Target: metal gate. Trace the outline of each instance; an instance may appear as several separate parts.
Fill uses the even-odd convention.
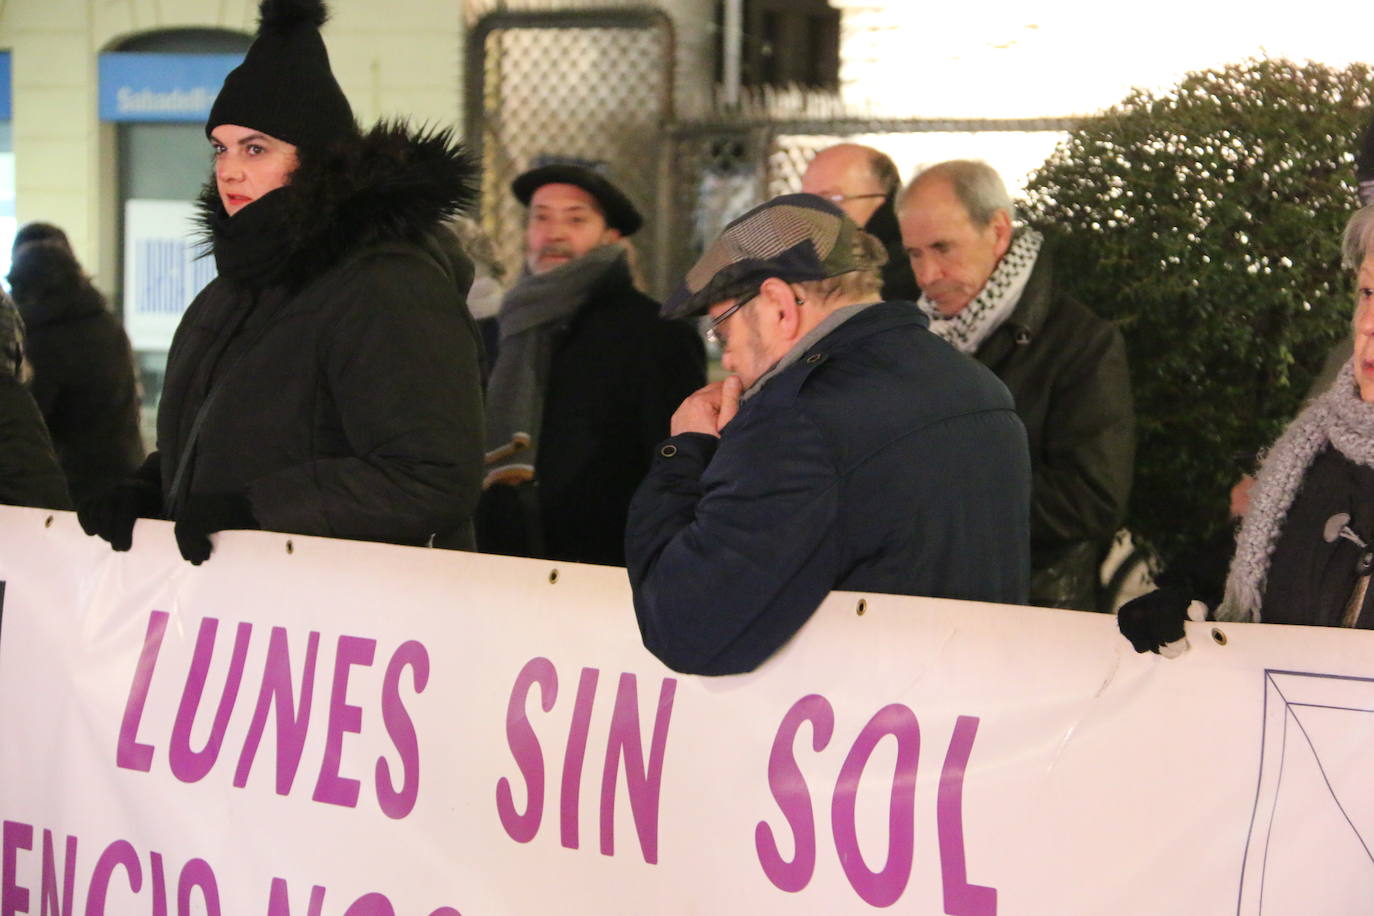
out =
[[[481,220],[502,262],[515,269],[523,255],[524,210],[510,192],[510,180],[527,169],[553,161],[573,161],[594,166],[623,190],[645,214],[645,227],[634,239],[639,268],[653,291],[669,282],[662,261],[668,249],[668,147],[663,141],[663,127],[672,117],[674,40],[671,22],[661,10],[621,8],[610,10],[495,12],[480,19],[471,33],[468,81],[468,141],[482,161]]]
[[[1080,119],[897,119],[859,118],[848,115],[835,98],[829,111],[800,115],[762,110],[719,115],[715,119],[674,123],[668,131],[674,164],[672,195],[672,243],[665,268],[669,278],[681,278],[728,221],[753,206],[776,195],[797,190],[808,162],[820,149],[842,141],[866,143],[883,148],[902,138],[951,136],[989,133],[1002,135],[1055,133],[1070,130]],[[808,103],[824,109],[826,98],[817,92]]]

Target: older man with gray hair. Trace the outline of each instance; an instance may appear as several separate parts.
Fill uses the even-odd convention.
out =
[[[625,554],[644,645],[670,667],[686,673],[727,674],[752,670],[792,636],[832,589],[1020,603],[1027,593],[1030,474],[1024,432],[1006,388],[989,372],[928,333],[926,317],[906,301],[879,302],[880,244],[829,202],[801,193],[774,199],[739,218],[709,247],[664,308],[669,317],[709,315],[709,334],[722,344],[727,379],[702,389],[684,401],[630,507]]]
[[[985,163],[954,159],[919,172],[904,192],[897,206],[903,241],[922,295],[918,305],[930,317],[932,331],[995,372],[1010,390],[1028,433],[1033,473],[1031,523],[1032,572],[1030,598],[1032,604],[1096,610],[1097,571],[1101,560],[1124,516],[1133,473],[1135,422],[1124,343],[1118,330],[1061,290],[1055,280],[1052,254],[1036,231],[1015,227],[1012,201],[998,173]]]

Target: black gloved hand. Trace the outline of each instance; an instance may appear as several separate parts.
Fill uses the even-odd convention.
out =
[[[78,520],[87,535],[98,536],[109,542],[113,550],[126,551],[131,548],[133,527],[138,518],[157,518],[161,516],[162,502],[160,490],[157,483],[134,476],[122,481],[83,501],[77,509]]]
[[[1137,653],[1158,652],[1161,646],[1182,639],[1185,634],[1184,624],[1192,598],[1187,591],[1175,588],[1161,588],[1136,598],[1124,604],[1117,613],[1118,626],[1121,632],[1131,643]]]
[[[189,496],[175,523],[174,533],[181,555],[195,566],[207,560],[213,550],[208,534],[224,530],[257,529],[258,525],[247,496],[241,493],[211,493]]]

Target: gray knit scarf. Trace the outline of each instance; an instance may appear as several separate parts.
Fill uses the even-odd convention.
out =
[[[1015,231],[1010,246],[974,300],[953,316],[944,316],[934,301],[923,294],[917,304],[931,319],[930,330],[965,354],[974,354],[988,336],[1010,316],[1023,292],[1043,242],[1042,234],[1028,228],[1022,228]]]
[[[1309,466],[1328,444],[1357,464],[1374,468],[1374,404],[1361,400],[1354,378],[1352,362],[1346,362],[1330,389],[1312,401],[1291,423],[1270,450],[1259,471],[1249,507],[1239,533],[1222,603],[1216,613],[1217,621],[1260,622],[1263,597],[1270,561],[1289,509],[1300,490]]]
[[[549,369],[556,340],[584,304],[591,289],[611,270],[624,265],[625,249],[615,245],[604,245],[541,275],[525,272],[515,286],[504,295],[498,317],[500,348],[487,388],[487,471],[483,488],[498,482],[514,484],[533,479]]]

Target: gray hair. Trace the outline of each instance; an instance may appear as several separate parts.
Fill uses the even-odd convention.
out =
[[[1344,267],[1351,270],[1358,270],[1362,265],[1369,251],[1374,245],[1374,203],[1363,206],[1353,214],[1346,225],[1342,239],[1342,262]]]
[[[986,162],[975,160],[951,160],[928,167],[917,173],[903,194],[903,201],[919,185],[931,180],[940,179],[948,181],[953,191],[964,207],[974,225],[982,227],[987,225],[998,210],[1005,211],[1011,220],[1015,221],[1016,215],[1012,200],[1000,175]]]
[[[861,269],[814,281],[799,281],[795,285],[803,290],[805,298],[828,309],[834,299],[855,304],[862,302],[875,302],[881,299],[881,277],[878,269]]]

